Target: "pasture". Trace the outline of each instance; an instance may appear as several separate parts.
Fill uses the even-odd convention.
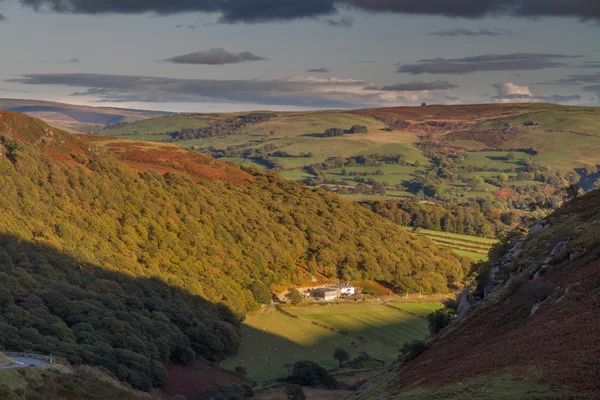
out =
[[[344,336],[302,320],[289,317],[270,308],[260,313],[248,315],[243,323],[241,348],[237,356],[222,363],[222,367],[231,370],[240,365],[246,367],[250,376],[259,382],[288,376],[294,362],[302,360],[312,360],[329,369],[338,368],[338,363],[332,356],[334,348],[341,347],[347,350],[354,359],[363,350],[375,358],[390,362],[395,360],[403,343],[417,339],[423,339],[429,335],[427,321],[415,315],[426,309],[435,309],[441,306],[437,303],[422,303],[418,306],[408,306],[407,310],[395,309],[379,304],[362,303],[358,304],[331,304],[324,306],[292,307],[285,310],[291,314],[349,333],[352,336]],[[367,341],[353,349],[350,345],[357,336],[363,336]]]
[[[337,334],[330,331],[290,317],[270,309],[266,312],[247,316],[242,326],[242,340],[239,352],[235,358],[224,361],[222,367],[232,370],[239,365],[246,367],[249,374],[254,380],[261,381],[289,376],[289,368],[294,362],[302,360],[312,360],[327,368],[337,368],[337,361],[332,358],[334,348],[340,347],[344,348],[354,357],[358,354],[349,346],[353,338]]]
[[[372,357],[389,362],[393,361],[397,358],[399,349],[406,342],[427,337],[429,333],[427,322],[423,319],[401,310],[397,310],[378,304],[363,303],[357,304],[339,305],[335,304],[324,306],[300,307],[287,309],[291,314],[365,338],[365,342],[357,347],[360,351],[365,351]]]
[[[471,259],[474,261],[479,261],[487,259],[487,255],[490,249],[498,240],[474,236],[464,235],[446,232],[428,230],[419,228],[405,227],[408,231],[427,237],[440,246],[450,248],[454,253]]]
[[[139,122],[127,124],[104,132],[103,134],[107,136],[123,136],[131,139],[135,138],[143,138],[147,136],[157,135],[168,136],[165,134],[187,128],[190,129],[197,129],[209,126],[205,118],[197,116],[174,115],[163,116],[145,120]],[[155,137],[146,140],[161,140]]]

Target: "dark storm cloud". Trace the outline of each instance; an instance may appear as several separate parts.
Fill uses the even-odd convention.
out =
[[[2,14],[0,14],[0,22],[3,22],[8,20],[9,19]]]
[[[326,18],[325,23],[331,26],[348,28],[352,26],[354,24],[355,20],[354,18],[350,17],[342,17],[339,19],[327,19]]]
[[[561,85],[565,84],[569,85],[597,83],[600,82],[600,72],[596,73],[590,74],[572,74],[560,79],[554,81],[546,82],[542,82],[539,84],[552,84]]]
[[[382,104],[381,92],[370,93],[363,90],[367,83],[355,80],[331,78],[309,78],[245,79],[227,80],[170,78],[80,73],[70,74],[28,74],[18,79],[6,80],[10,82],[32,85],[51,85],[75,88],[74,96],[93,96],[107,102],[198,102],[208,101],[233,102],[247,102],[260,104],[328,108],[344,108]]]
[[[329,69],[325,68],[317,68],[313,69],[309,69],[305,71],[308,73],[330,73],[331,71]]]
[[[456,29],[447,30],[431,31],[427,34],[434,36],[447,37],[468,36],[466,37],[485,36],[493,36],[512,35],[513,31],[502,29],[493,29],[481,28],[477,29],[455,28]]]
[[[397,84],[384,86],[378,90],[387,91],[419,91],[442,90],[446,90],[456,88],[459,86],[446,81],[442,81],[438,80],[433,82],[413,82]]]
[[[539,17],[545,16],[560,17],[575,17],[584,20],[600,20],[600,2],[591,0],[417,0],[235,0],[106,0],[17,0],[22,4],[38,10],[50,10],[63,13],[86,14],[102,14],[111,13],[134,14],[150,12],[164,15],[185,12],[219,13],[221,17],[221,22],[234,23],[239,22],[254,23],[331,15],[337,13],[338,6],[351,8],[370,12],[474,18],[494,16]]]
[[[587,92],[591,92],[600,93],[600,83],[599,85],[596,85],[586,86],[581,89]]]
[[[358,8],[375,12],[389,12],[405,14],[435,15],[453,17],[478,18],[488,16],[508,16],[531,17],[549,16],[560,17],[577,17],[585,20],[600,19],[600,3],[594,0],[466,0],[379,0],[346,0],[352,5]]]
[[[234,64],[251,61],[262,61],[267,59],[249,52],[235,53],[229,52],[222,48],[214,49],[206,50],[173,57],[164,60],[162,61],[178,64],[214,65]]]
[[[415,75],[424,73],[437,74],[465,74],[482,71],[507,71],[530,70],[537,70],[549,68],[556,68],[568,66],[565,62],[557,61],[573,58],[581,56],[573,56],[558,54],[528,53],[513,53],[511,54],[489,54],[463,58],[447,59],[441,58],[420,60],[414,64],[398,64],[397,72],[402,73],[407,73]]]

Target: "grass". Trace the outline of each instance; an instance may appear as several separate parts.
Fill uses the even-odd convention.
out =
[[[416,303],[394,302],[387,303],[394,307],[404,311],[424,317],[433,312],[443,307],[443,304],[435,302],[429,303]]]
[[[305,322],[291,318],[275,311],[252,315],[247,315],[242,328],[242,343],[237,356],[222,363],[225,368],[233,370],[236,365],[245,366],[253,379],[260,381],[289,376],[288,366],[299,360],[312,360],[327,368],[337,368],[337,361],[332,358],[333,350],[337,347],[344,347],[353,357],[358,354],[349,347],[353,339],[351,337],[343,336]]]
[[[487,255],[491,246],[497,242],[497,240],[492,239],[446,232],[429,230],[419,228],[405,227],[408,231],[430,238],[440,246],[449,248],[456,254],[470,259],[474,261],[481,261],[487,259]]]
[[[108,136],[127,136],[128,138],[139,137],[146,137],[146,135],[164,134],[180,130],[185,128],[194,129],[204,128],[210,125],[204,119],[197,116],[175,115],[170,116],[163,116],[125,125],[120,127],[103,132],[102,134]],[[155,139],[147,139],[150,140],[157,140]]]
[[[375,382],[370,388],[354,397],[358,400],[364,400],[378,398],[393,400],[425,400],[436,399],[459,400],[509,400],[560,399],[569,398],[566,393],[555,390],[527,379],[516,379],[512,376],[507,374],[499,376],[481,376],[450,385],[438,387],[428,387],[405,389],[398,393],[398,389],[391,390],[388,386],[396,371],[388,372],[388,376]]]
[[[506,160],[507,151],[479,151],[475,152],[468,152],[468,156],[465,160],[463,164],[478,167],[483,167],[496,168],[503,171],[509,171],[512,167],[516,168],[523,167],[523,159],[528,156],[527,153],[515,151],[513,154],[516,158],[512,161]],[[494,173],[499,174],[499,171]]]
[[[365,351],[373,357],[390,362],[397,358],[399,349],[404,343],[417,339],[423,339],[429,335],[427,321],[413,315],[378,304],[351,304],[349,305],[335,305],[292,308],[287,311],[294,315],[344,331],[354,335],[365,337],[367,341],[358,348]]]

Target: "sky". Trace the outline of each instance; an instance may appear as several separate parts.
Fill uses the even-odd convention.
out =
[[[172,111],[205,112],[263,109],[282,110],[382,107],[406,105],[541,101],[580,105],[600,106],[600,0],[167,0],[0,0],[0,97],[57,101],[66,103]]]

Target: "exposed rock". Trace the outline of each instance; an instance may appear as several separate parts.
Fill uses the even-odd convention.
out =
[[[571,261],[573,261],[579,258],[583,253],[584,252],[576,251],[574,253],[570,254],[569,259]]]
[[[493,284],[490,284],[484,287],[483,295],[484,293],[484,298],[486,297],[492,292],[497,289],[498,286]]]
[[[550,256],[548,257],[544,260],[543,264],[546,265],[550,264],[553,258],[554,257]]]
[[[469,311],[471,306],[470,307],[469,298],[469,291],[465,289],[466,290],[463,290],[459,296],[458,301],[458,305],[456,313],[457,313],[457,318],[460,319],[464,318]]]
[[[513,256],[515,258],[519,256],[522,252],[522,249],[518,248],[520,249],[516,249],[518,250],[514,251]]]
[[[540,307],[540,303],[535,303],[532,308],[529,316],[531,317],[532,316],[538,311]]]
[[[544,224],[543,224],[540,222],[538,222],[529,229],[529,236],[535,235],[543,231],[544,229]]]
[[[558,242],[556,245],[552,250],[550,254],[550,256],[554,256],[559,253],[560,253],[566,249],[566,246],[567,242],[563,241]]]
[[[565,220],[569,218],[569,215],[565,214],[562,215],[561,214],[559,218],[562,220]]]

